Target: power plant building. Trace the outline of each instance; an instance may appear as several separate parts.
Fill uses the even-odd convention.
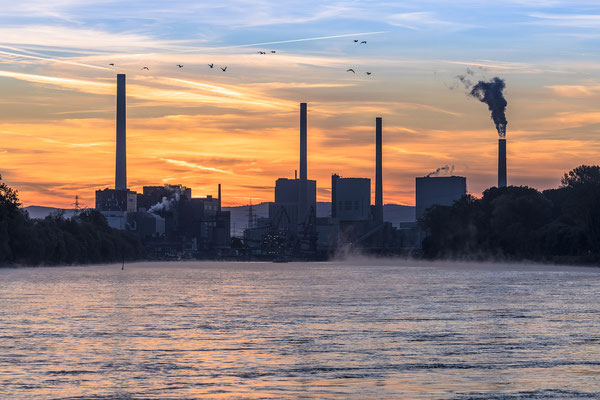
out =
[[[117,74],[117,81],[116,124],[116,152],[115,175],[115,189],[96,190],[95,208],[101,212],[107,220],[109,226],[118,229],[126,229],[127,225],[127,213],[133,212],[137,212],[137,193],[127,189],[126,166],[126,78],[124,74]]]
[[[367,178],[343,178],[335,174],[332,177],[332,196],[331,211],[332,217],[342,221],[365,221],[371,219],[371,206],[370,202],[371,194],[371,180]]]
[[[275,189],[275,201],[269,205],[269,219],[275,223],[276,229],[283,230],[287,230],[294,234],[298,232],[298,226],[304,223],[306,218],[310,218],[310,214],[316,214],[316,180],[306,180],[306,202],[308,210],[308,216],[306,212],[303,218],[300,213],[302,184],[300,179],[279,178],[276,182]]]
[[[106,188],[106,189],[96,191],[95,202],[95,208],[100,211],[137,212],[137,193],[129,190],[118,190]]]
[[[168,254],[184,254],[188,252],[205,255],[225,249],[230,246],[230,213],[221,211],[221,186],[219,185],[219,197],[192,198],[191,189],[181,185],[145,186],[140,194],[127,189],[126,146],[126,78],[124,74],[117,74],[116,127],[115,189],[96,190],[96,209],[103,213],[110,227],[135,231],[146,244],[151,244],[158,258]]]
[[[466,178],[458,176],[426,176],[426,177],[416,177],[416,218],[418,219],[422,217],[427,209],[435,205],[451,206],[457,200],[466,195]]]

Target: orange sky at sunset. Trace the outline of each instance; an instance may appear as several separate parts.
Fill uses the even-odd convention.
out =
[[[524,46],[500,50],[497,59],[482,51],[437,49],[435,41],[445,35],[441,30],[410,30],[410,34],[432,38],[430,48],[395,44],[403,34],[400,29],[374,25],[355,30],[346,28],[334,33],[363,32],[369,46],[357,47],[351,37],[247,47],[229,47],[252,42],[242,36],[229,37],[217,46],[187,43],[183,34],[175,40],[138,33],[103,32],[85,28],[55,27],[39,30],[39,43],[15,26],[0,47],[0,133],[0,173],[4,181],[18,190],[22,204],[71,208],[76,194],[86,206],[94,206],[94,190],[114,186],[116,73],[127,73],[127,170],[129,187],[140,192],[143,185],[182,184],[192,188],[193,197],[216,195],[218,182],[222,184],[225,207],[273,200],[274,181],[279,177],[292,177],[298,167],[299,129],[299,102],[308,102],[308,177],[317,180],[319,201],[329,201],[330,174],[374,179],[374,118],[384,117],[384,202],[414,205],[414,179],[445,165],[455,165],[455,174],[467,177],[468,191],[476,195],[497,182],[497,135],[486,106],[470,97],[457,85],[456,76],[471,68],[478,80],[499,76],[506,80],[508,131],[508,183],[514,185],[527,185],[542,189],[558,186],[563,173],[581,164],[597,164],[600,154],[598,101],[600,97],[599,64],[590,59],[528,54]],[[264,34],[260,36],[289,39],[321,36],[300,31],[287,34]],[[257,50],[277,50],[276,54],[259,55]],[[345,72],[349,67],[357,70],[356,74]],[[218,67],[228,65],[224,73]]]

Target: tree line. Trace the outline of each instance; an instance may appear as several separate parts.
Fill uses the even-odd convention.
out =
[[[20,204],[17,191],[2,183],[0,175],[0,265],[61,265],[120,262],[124,260],[134,260],[143,257],[144,249],[138,236],[132,232],[110,228],[103,214],[93,209],[84,209],[74,218],[65,219],[62,212],[54,213],[43,219],[31,219]]]
[[[422,243],[422,254],[428,258],[529,260],[551,262],[599,263],[600,259],[600,166],[582,165],[564,174],[559,188],[541,191],[525,186],[513,186],[487,189],[479,199],[468,194],[450,206],[436,206],[429,208],[419,222],[426,235]]]

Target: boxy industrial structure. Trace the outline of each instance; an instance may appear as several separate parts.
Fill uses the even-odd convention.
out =
[[[416,218],[418,219],[422,217],[427,209],[435,205],[440,205],[449,206],[466,194],[466,178],[458,176],[426,176],[426,177],[416,177]]]

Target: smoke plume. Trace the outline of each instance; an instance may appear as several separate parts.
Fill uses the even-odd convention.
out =
[[[471,88],[469,95],[476,98],[487,105],[491,113],[491,117],[494,122],[500,138],[504,138],[506,135],[506,131],[507,121],[505,113],[507,105],[507,102],[503,95],[503,91],[505,87],[505,81],[499,77],[495,77],[489,81],[480,81]]]
[[[451,176],[454,172],[454,165],[450,166],[446,165],[445,166],[438,168],[434,171],[426,175],[426,177],[448,176]]]
[[[155,213],[163,211],[170,211],[171,207],[173,203],[173,199],[169,200],[168,201],[167,197],[163,197],[161,202],[158,203],[151,207],[148,211],[152,213]]]

